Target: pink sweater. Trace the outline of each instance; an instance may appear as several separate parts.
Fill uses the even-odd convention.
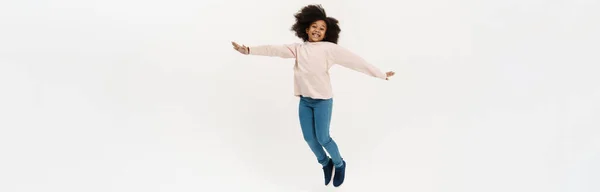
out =
[[[333,97],[331,82],[330,81],[329,70],[334,64],[338,64],[348,68],[377,78],[386,79],[386,74],[360,57],[346,49],[336,44],[329,42],[307,42],[303,43],[299,43],[279,45],[266,45],[249,47],[249,55],[256,55],[295,59],[294,72],[294,95],[299,96],[310,97],[316,99],[328,99]]]

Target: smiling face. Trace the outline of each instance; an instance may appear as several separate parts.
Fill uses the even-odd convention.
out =
[[[325,38],[325,34],[327,29],[327,25],[324,20],[319,20],[314,22],[306,29],[306,33],[307,33],[309,38],[308,38],[310,42],[316,42],[321,41]]]

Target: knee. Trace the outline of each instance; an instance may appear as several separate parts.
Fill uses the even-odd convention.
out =
[[[304,140],[308,143],[310,144],[314,144],[318,143],[316,138],[312,136],[304,136]]]
[[[319,137],[318,140],[319,144],[323,146],[325,146],[329,144],[332,140],[332,138],[328,136],[324,136],[326,137]]]

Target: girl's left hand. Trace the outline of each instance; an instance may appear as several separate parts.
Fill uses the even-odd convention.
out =
[[[386,80],[389,80],[387,79],[395,74],[396,73],[392,71],[388,71],[390,72],[386,72]]]

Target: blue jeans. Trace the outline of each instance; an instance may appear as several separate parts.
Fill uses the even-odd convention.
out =
[[[329,153],[333,162],[336,167],[342,167],[342,158],[338,149],[338,146],[330,136],[329,132],[332,110],[333,99],[316,99],[300,96],[299,109],[299,117],[304,139],[307,143],[312,151],[315,155],[319,163],[324,166],[328,164],[329,158],[323,148]]]

